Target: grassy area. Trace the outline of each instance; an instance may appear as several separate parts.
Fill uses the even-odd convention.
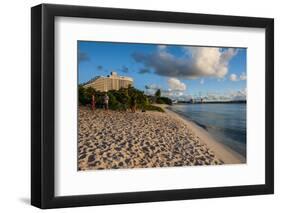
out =
[[[147,105],[145,108],[145,110],[152,111],[165,112],[162,108],[157,106],[151,105]]]

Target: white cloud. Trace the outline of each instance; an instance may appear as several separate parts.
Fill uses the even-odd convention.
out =
[[[240,90],[230,93],[229,96],[230,96],[232,100],[246,100],[247,95],[247,91],[246,88],[241,90]]]
[[[243,72],[240,76],[240,80],[246,80],[247,78],[246,74],[244,73]]]
[[[185,92],[177,91],[163,91],[162,94],[162,96],[167,97],[173,100],[180,100],[184,101],[189,100],[193,97],[192,96],[188,94],[183,93]]]
[[[179,79],[173,78],[169,78],[167,81],[169,88],[167,89],[162,88],[160,85],[154,84],[146,85],[145,88],[145,93],[148,95],[154,95],[157,90],[160,89],[161,91],[161,96],[166,97],[168,97],[174,100],[189,100],[191,96],[186,94],[186,92],[187,86],[183,83],[178,80]]]
[[[200,77],[217,77],[222,78],[227,74],[229,61],[236,55],[238,50],[234,48],[223,49],[219,48],[209,47],[183,47],[186,53],[182,56],[176,56],[167,51],[169,49],[163,45],[158,45],[158,51],[148,54],[137,52],[131,56],[138,62],[143,64],[147,68],[152,68],[156,74],[163,76],[174,77],[178,78],[193,79]]]
[[[205,101],[235,101],[239,100],[239,101],[248,99],[247,98],[247,93],[246,88],[244,89],[239,90],[235,91],[221,92],[209,92],[205,95],[202,96]]]
[[[235,74],[231,74],[229,77],[229,80],[234,81],[241,81],[239,80],[243,81],[247,79],[247,77],[245,73],[242,73],[239,77]]]
[[[186,85],[182,82],[179,80],[175,78],[169,78],[168,81],[169,88],[173,91],[185,91],[186,89]]]
[[[237,54],[237,50],[233,48],[227,48],[229,49],[223,51],[219,48],[205,47],[187,47],[186,49],[190,51],[192,55],[192,65],[193,69],[197,70],[197,73],[201,74],[201,76],[213,76],[221,78],[225,76],[227,74],[228,70],[228,64],[232,57],[236,55]]]
[[[204,93],[199,92],[198,94],[192,95],[182,91],[165,90],[161,90],[161,92],[162,96],[171,98],[172,100],[189,101],[192,97],[192,99],[199,100],[203,97],[203,100],[208,102],[217,101],[242,101],[247,100],[247,94],[246,87],[245,89],[230,91],[215,91]],[[156,90],[150,94],[154,95]]]
[[[232,74],[229,76],[229,80],[234,81],[238,81],[237,75],[236,74]]]

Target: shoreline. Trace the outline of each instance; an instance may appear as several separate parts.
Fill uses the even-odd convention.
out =
[[[160,104],[159,105],[155,105],[160,107],[170,116],[180,120],[186,124],[194,133],[200,140],[200,142],[204,143],[206,145],[213,151],[216,156],[224,162],[224,164],[237,164],[246,163],[246,158],[241,155],[225,145],[216,140],[209,132],[199,125],[194,122],[183,117],[179,114],[171,110],[168,105],[164,105]]]

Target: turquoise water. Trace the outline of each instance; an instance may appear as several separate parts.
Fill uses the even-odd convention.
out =
[[[246,157],[246,103],[231,103],[227,104],[219,103],[217,104],[180,104],[171,106],[171,109],[181,115],[193,121],[213,135],[215,139],[237,152]]]

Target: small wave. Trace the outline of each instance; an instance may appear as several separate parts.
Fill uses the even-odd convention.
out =
[[[191,121],[198,125],[199,126],[205,129],[206,130],[208,130],[208,126],[198,122],[198,121],[193,120],[191,117],[179,111],[174,110],[170,108],[169,107],[170,110],[180,115],[181,117],[186,118]]]
[[[236,151],[244,156],[246,156],[246,145],[245,147],[246,141],[246,130],[239,130],[231,128],[225,127],[227,126],[221,127],[213,125],[209,125],[203,124],[194,119],[190,116],[187,115],[183,112],[173,109],[170,108],[170,110],[178,114],[183,118],[193,122],[194,123],[210,133],[212,135],[219,141],[232,149]]]

